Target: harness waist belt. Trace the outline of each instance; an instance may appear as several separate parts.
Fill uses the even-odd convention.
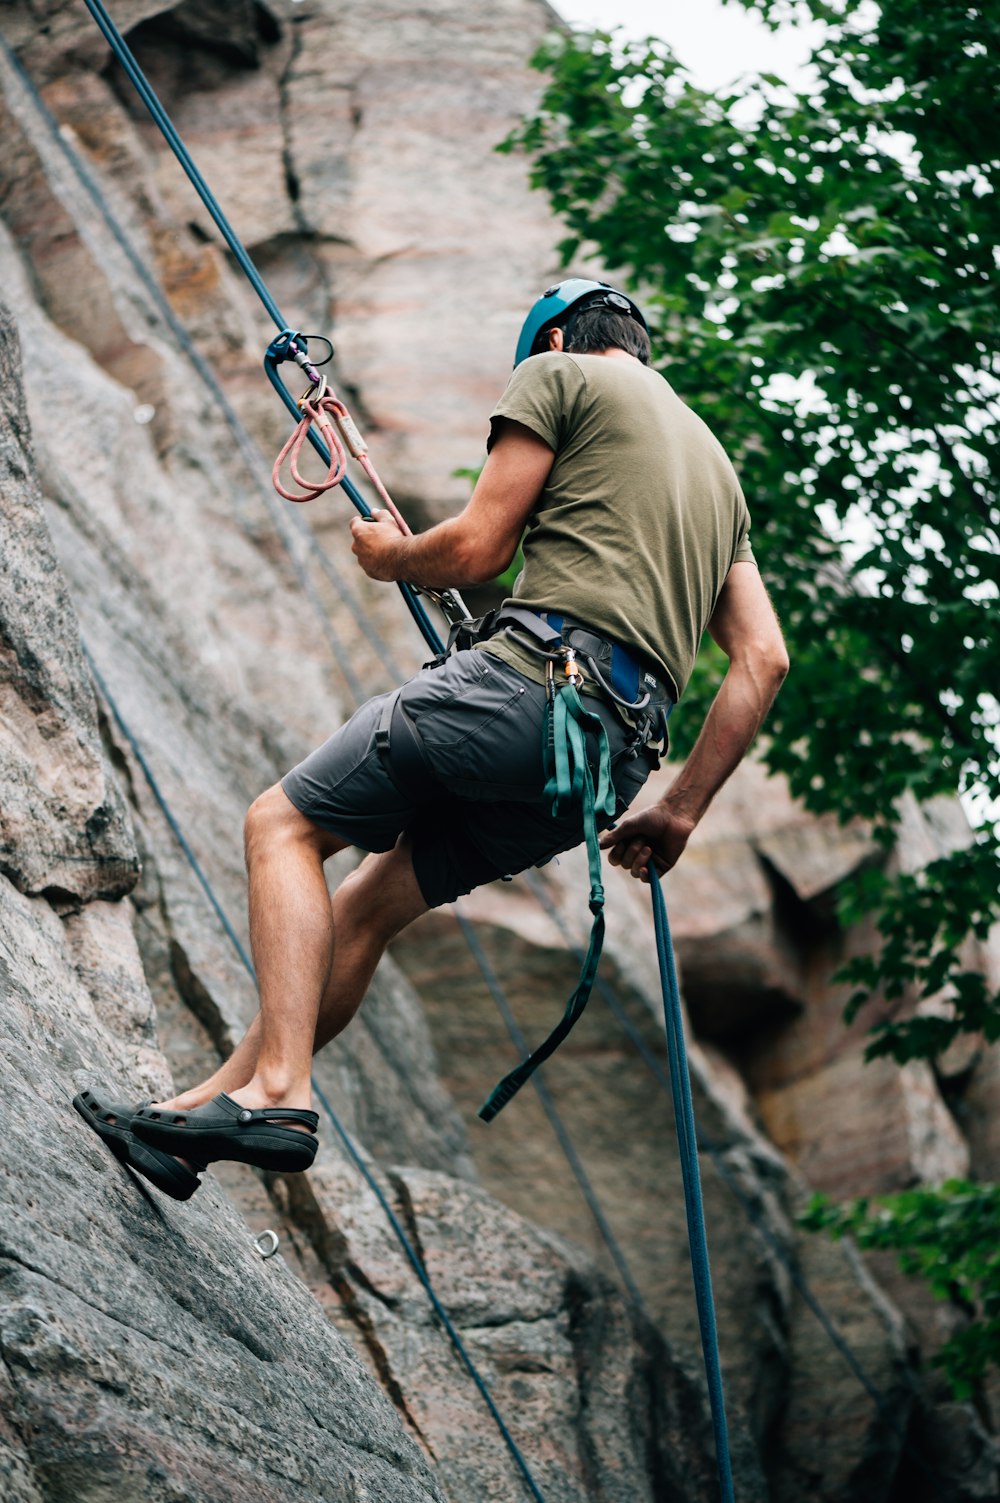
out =
[[[552,652],[564,645],[571,646],[585,658],[591,658],[599,669],[608,674],[608,685],[620,701],[633,708],[640,708],[646,704],[672,707],[677,697],[673,688],[644,668],[636,657],[623,646],[584,623],[556,612],[544,611],[534,612],[515,603],[500,608],[477,621],[453,629],[451,644],[463,648],[476,645],[508,627],[519,627],[529,635],[544,652]]]
[[[624,647],[615,641],[602,635],[583,623],[554,612],[543,611],[538,614],[561,635],[562,640],[580,652],[592,657],[600,666],[608,669],[611,686],[622,699],[635,703],[646,694],[653,703],[675,702],[676,697],[671,688],[641,666],[640,662]]]
[[[677,698],[674,689],[647,670],[625,647],[580,622],[556,612],[536,612],[512,602],[477,620],[453,624],[446,652],[425,666],[434,667],[444,662],[453,648],[461,651],[473,648],[509,627],[513,640],[551,660],[569,646],[578,654],[589,673],[591,684],[607,699],[636,734],[638,743],[654,754],[666,746],[666,722]],[[519,639],[516,628],[524,634]]]

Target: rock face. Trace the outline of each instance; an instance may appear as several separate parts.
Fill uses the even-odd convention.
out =
[[[3,30],[21,63],[0,52],[0,285],[13,313],[0,323],[3,578],[0,582],[0,1026],[5,1118],[0,1199],[0,1495],[18,1502],[481,1499],[527,1496],[516,1466],[389,1225],[387,1208],[418,1253],[549,1503],[702,1503],[717,1491],[659,1029],[655,965],[645,896],[625,881],[609,883],[608,987],[545,1075],[631,1270],[629,1296],[529,1089],[486,1132],[473,1114],[512,1052],[452,915],[428,915],[381,966],[358,1022],[317,1060],[317,1082],[357,1144],[382,1200],[328,1122],[314,1171],[286,1180],[224,1165],[185,1206],[164,1200],[121,1169],[71,1112],[73,1090],[97,1080],[129,1099],[193,1082],[230,1049],[255,1010],[253,987],[204,885],[245,947],[240,826],[246,804],[345,717],[358,695],[386,687],[426,656],[397,597],[353,572],[339,500],[302,515],[275,502],[266,472],[286,430],[258,366],[270,330],[79,4],[7,4]],[[740,1502],[907,1503],[995,1497],[995,1459],[982,1424],[919,1377],[914,1341],[940,1342],[955,1312],[927,1312],[894,1273],[795,1231],[806,1185],[873,1191],[993,1162],[997,1067],[988,1050],[944,1075],[866,1071],[829,976],[844,949],[871,939],[836,928],[836,884],[874,855],[864,833],[813,821],[752,766],[726,792],[667,891],[694,1032],[691,1062]],[[476,463],[525,304],[553,277],[556,233],[517,160],[492,154],[536,88],[526,60],[554,16],[543,0],[503,0],[486,10],[438,0],[416,12],[383,0],[342,7],[123,0],[114,12],[289,318],[336,341],[334,380],[366,427],[385,478],[418,520],[463,499],[454,468]],[[576,853],[540,874],[548,914],[524,883],[476,894],[462,912],[532,1038],[573,984],[585,881]],[[917,863],[960,834],[945,812],[914,815],[897,858]],[[261,1260],[251,1239],[267,1226],[280,1232],[280,1257]]]
[[[135,883],[139,864],[122,796],[101,749],[94,698],[82,650],[77,621],[37,498],[23,391],[9,315],[5,315],[0,352],[0,453],[5,492],[4,590],[0,626],[3,681],[0,691],[0,776],[4,794],[0,812],[0,869],[25,892],[81,901],[124,896]]]
[[[0,1464],[4,1499],[188,1498],[277,1500],[289,1496],[344,1500],[383,1495],[428,1502],[443,1497],[419,1448],[401,1431],[391,1405],[281,1260],[261,1261],[241,1220],[218,1190],[209,1186],[183,1213],[149,1194],[108,1156],[96,1138],[81,1133],[65,1092],[76,1076],[96,1071],[119,1091],[162,1090],[170,1077],[153,1041],[153,1014],[132,935],[129,906],[93,904],[68,928],[42,899],[27,898],[3,880],[3,938],[17,960],[4,964],[3,1087],[9,1115],[5,1129],[0,1340],[4,1360],[6,1445]],[[115,986],[106,1003],[77,959],[90,946],[109,959],[109,942],[117,945]],[[121,993],[123,974],[132,980],[131,995]]]

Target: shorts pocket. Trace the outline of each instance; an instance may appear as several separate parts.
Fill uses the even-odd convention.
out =
[[[484,653],[460,654],[454,668],[443,669],[441,681],[415,682],[404,694],[403,704],[416,726],[425,749],[431,753],[460,747],[481,733],[513,706],[530,700],[527,691],[531,686],[519,675],[496,669]]]
[[[486,681],[478,686],[422,712],[410,710],[417,725],[423,745],[429,750],[459,747],[473,737],[478,736],[525,695],[525,689],[519,687],[511,691],[508,685],[497,685],[495,690]]]

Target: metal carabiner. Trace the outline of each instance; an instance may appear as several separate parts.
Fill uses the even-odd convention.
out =
[[[319,379],[318,385],[314,385],[298,399],[297,405],[300,411],[304,411],[307,405],[316,406],[324,399],[327,393],[328,383],[325,373]]]
[[[564,672],[571,685],[577,687],[583,683],[584,675],[578,664],[573,647],[567,644],[562,649],[564,660]]]

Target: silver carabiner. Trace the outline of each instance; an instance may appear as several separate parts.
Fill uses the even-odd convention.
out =
[[[311,385],[310,389],[302,395],[298,401],[298,406],[301,412],[307,403],[314,406],[323,400],[327,393],[328,387],[328,381],[325,374],[320,377],[318,385]]]
[[[269,1258],[277,1252],[279,1244],[279,1239],[277,1233],[271,1229],[267,1229],[255,1238],[253,1244],[255,1249],[263,1259]]]

